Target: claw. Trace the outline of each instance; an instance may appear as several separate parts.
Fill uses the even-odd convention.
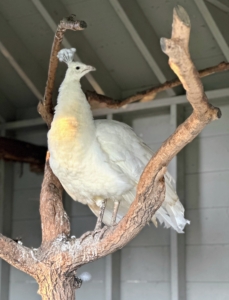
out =
[[[100,241],[102,239],[105,233],[108,228],[107,226],[105,226],[101,229],[100,233],[99,238]]]
[[[82,243],[84,239],[90,235],[93,235],[93,231],[88,231],[86,232],[79,238],[80,244]]]

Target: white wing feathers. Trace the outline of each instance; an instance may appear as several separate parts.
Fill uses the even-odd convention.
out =
[[[111,120],[95,120],[96,132],[96,136],[104,152],[107,153],[108,158],[111,165],[118,165],[122,171],[133,183],[133,189],[124,195],[123,194],[123,199],[120,203],[120,207],[118,212],[117,221],[121,219],[127,212],[131,203],[132,203],[135,197],[137,184],[144,169],[153,154],[152,150],[146,145],[143,142],[134,132],[131,127],[123,123]],[[184,217],[184,208],[180,202],[175,190],[174,181],[170,174],[167,172],[165,176],[166,190],[165,200],[162,205],[157,211],[152,220],[156,226],[157,224],[156,219],[167,228],[170,227],[174,228],[177,232],[182,233],[185,226],[189,222]],[[109,198],[103,220],[105,224],[110,224],[112,209],[112,204]],[[95,214],[98,214],[92,208]]]

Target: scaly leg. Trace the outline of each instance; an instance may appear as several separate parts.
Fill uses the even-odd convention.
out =
[[[112,217],[112,224],[113,226],[116,222],[116,219],[118,210],[120,203],[120,201],[115,201],[114,203],[114,207]]]
[[[114,207],[112,215],[112,221],[111,226],[114,226],[116,223],[116,219],[118,210],[120,203],[120,201],[115,201],[114,203]],[[99,238],[102,239],[105,233],[108,228],[107,226],[104,226],[100,233],[100,234]]]
[[[102,226],[102,222],[103,218],[106,205],[107,200],[103,200],[105,201],[102,201],[102,203],[100,207],[100,213],[97,219],[96,225],[94,230],[95,232],[101,230]]]

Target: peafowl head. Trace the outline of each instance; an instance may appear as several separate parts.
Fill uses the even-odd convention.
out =
[[[72,78],[70,79],[81,80],[79,79],[88,73],[96,70],[95,68],[89,65],[86,65],[81,62],[77,62],[73,61],[74,55],[74,54],[76,50],[75,48],[70,48],[72,49],[63,49],[58,52],[57,56],[59,60],[59,61],[64,62],[68,65],[68,69],[66,75],[66,76]]]

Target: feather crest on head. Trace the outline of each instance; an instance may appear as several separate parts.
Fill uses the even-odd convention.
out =
[[[70,63],[73,61],[74,55],[76,51],[75,47],[70,49],[63,49],[58,52],[57,56],[59,60],[59,61],[64,62],[68,65]]]

